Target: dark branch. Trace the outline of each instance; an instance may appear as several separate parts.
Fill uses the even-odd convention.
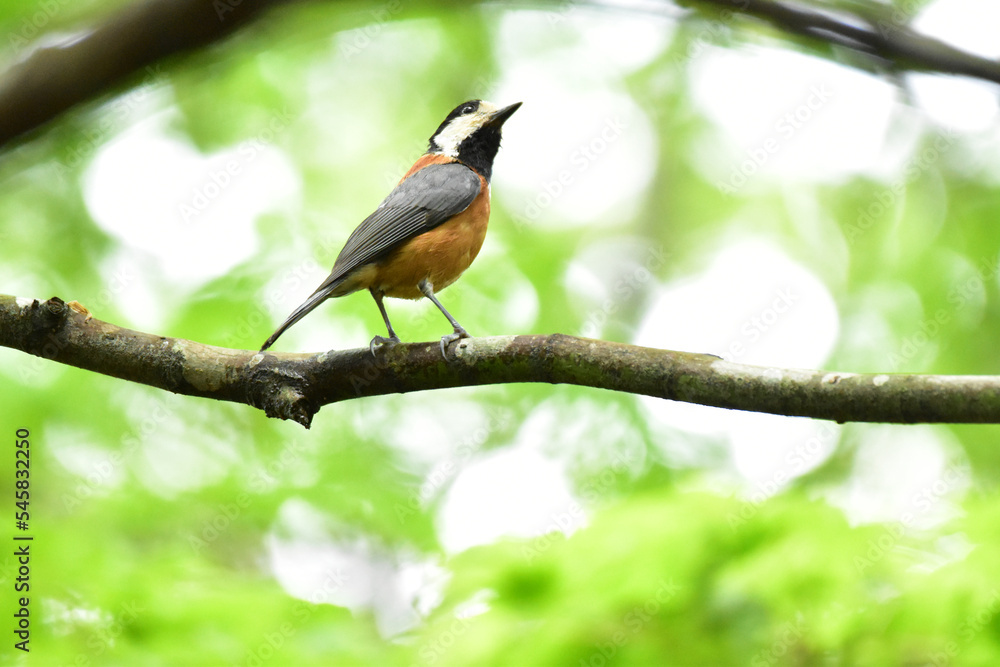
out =
[[[283,0],[147,0],[130,6],[91,29],[72,44],[40,47],[0,76],[0,147],[19,135],[38,127],[79,103],[96,98],[118,83],[167,56],[195,49],[225,37],[252,19],[264,9]]]
[[[0,75],[0,148],[26,132],[36,129],[77,104],[98,98],[123,81],[171,55],[187,52],[223,39],[261,14],[262,10],[289,0],[144,0],[103,21],[72,44],[37,49]],[[677,0],[681,5],[722,8],[728,23],[735,17],[746,15],[766,22],[785,32],[844,47],[874,57],[897,68],[962,75],[1000,83],[1000,64],[962,51],[933,38],[920,35],[888,13],[881,19],[878,12],[894,11],[877,3],[857,3],[854,14],[832,7],[826,12],[769,0]],[[416,12],[442,3],[417,3]],[[551,0],[536,3],[543,8],[552,4]],[[395,16],[409,15],[410,9]]]
[[[450,346],[448,362],[443,359],[437,342],[398,345],[373,357],[367,348],[314,354],[277,354],[227,349],[129,330],[92,318],[81,305],[54,298],[45,302],[0,295],[0,344],[50,360],[184,394],[247,404],[264,410],[268,416],[294,420],[307,427],[322,405],[361,397],[455,387],[524,382],[563,383],[632,393],[717,407],[839,421],[906,423],[1000,423],[1000,376],[955,376],[858,374],[767,368],[731,363],[710,355],[668,351],[562,335],[531,335],[465,339]]]
[[[745,14],[767,22],[785,32],[801,35],[820,42],[843,46],[863,54],[877,57],[900,70],[916,70],[973,77],[1000,84],[1000,63],[962,51],[939,40],[922,35],[912,30],[895,12],[901,11],[882,5],[871,4],[866,11],[850,14],[834,7],[828,12],[803,9],[790,4],[768,0],[687,0],[685,4],[716,6],[728,11],[734,16]],[[865,5],[858,2],[857,9],[861,10]]]

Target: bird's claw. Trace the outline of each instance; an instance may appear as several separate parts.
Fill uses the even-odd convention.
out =
[[[370,352],[374,358],[376,355],[376,346],[388,345],[390,348],[400,342],[398,336],[385,337],[376,335],[370,342]]]
[[[453,342],[457,340],[471,337],[463,328],[459,327],[451,334],[442,337],[440,343],[441,351],[443,356],[447,361],[447,347]]]

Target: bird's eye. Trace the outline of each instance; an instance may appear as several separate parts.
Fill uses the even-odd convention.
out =
[[[471,104],[467,104],[462,107],[461,114],[464,115],[471,113],[475,111],[478,105]]]

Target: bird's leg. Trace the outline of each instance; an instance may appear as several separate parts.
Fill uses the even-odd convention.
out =
[[[470,337],[467,332],[444,307],[436,297],[433,290],[433,285],[426,279],[417,284],[420,290],[445,316],[449,321],[453,327],[453,333],[445,336],[441,338],[441,347],[442,355],[447,359],[446,349],[449,344],[457,340]]]
[[[370,291],[378,307],[388,331],[389,336],[388,338],[376,335],[370,342],[370,351],[374,357],[376,345],[395,345],[401,341],[394,331],[391,324],[383,303],[383,293],[371,286]]]

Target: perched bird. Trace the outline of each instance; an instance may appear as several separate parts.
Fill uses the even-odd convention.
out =
[[[472,263],[484,242],[490,211],[490,181],[494,159],[500,147],[502,125],[521,106],[520,102],[501,108],[483,100],[472,100],[459,105],[445,119],[430,138],[428,151],[418,159],[388,196],[349,236],[328,277],[305,302],[295,309],[262,346],[261,351],[268,349],[282,333],[328,298],[339,297],[367,288],[374,298],[388,331],[388,338],[376,335],[369,345],[374,356],[376,345],[398,343],[399,339],[393,329],[383,303],[383,297],[418,299],[425,295],[444,315],[453,326],[453,333],[441,338],[441,350],[445,357],[448,343],[470,336],[439,301],[436,294],[455,281]]]

